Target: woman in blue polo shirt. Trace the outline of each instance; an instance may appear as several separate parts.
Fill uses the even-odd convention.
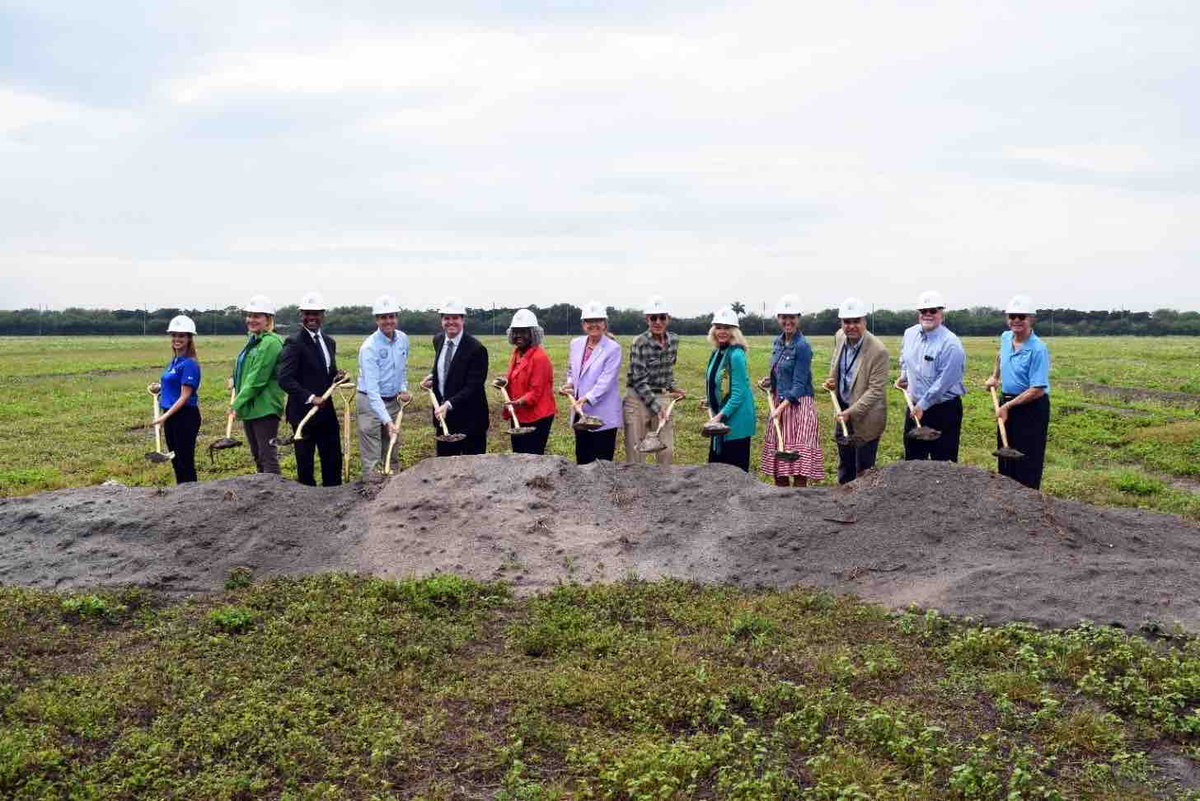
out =
[[[177,484],[197,481],[195,465],[195,445],[201,422],[198,401],[201,373],[194,343],[196,328],[194,323],[188,316],[180,315],[173,318],[168,325],[170,335],[173,358],[162,375],[159,401],[161,412],[154,422],[164,426],[167,448],[175,453],[172,463]]]
[[[1009,331],[1003,332],[994,371],[984,384],[988,388],[1001,386],[1001,403],[997,417],[1005,422],[1010,446],[1024,454],[1022,459],[998,459],[998,471],[1030,488],[1039,489],[1042,477],[1050,414],[1049,385],[1050,358],[1046,347],[1033,330],[1036,319],[1036,310],[1029,296],[1015,295],[1006,308]]]

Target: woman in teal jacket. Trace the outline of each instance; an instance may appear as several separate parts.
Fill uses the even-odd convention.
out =
[[[747,343],[741,332],[736,313],[729,306],[715,312],[708,338],[714,348],[706,370],[706,396],[709,410],[716,410],[709,423],[723,423],[731,429],[727,434],[711,438],[708,462],[730,464],[749,472],[750,446],[756,427],[756,414],[747,363]]]
[[[278,382],[278,363],[284,342],[273,330],[275,307],[266,296],[255,295],[244,309],[249,338],[236,360],[233,381],[233,387],[236,393],[231,409],[242,422],[248,445],[259,473],[280,473],[277,447],[270,442],[277,436],[285,401],[285,394]]]

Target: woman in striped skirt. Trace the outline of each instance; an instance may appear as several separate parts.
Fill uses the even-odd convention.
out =
[[[771,389],[772,416],[778,415],[783,438],[783,448],[779,447],[773,422],[767,426],[760,462],[760,471],[773,478],[777,486],[806,486],[809,481],[821,481],[824,477],[823,455],[820,445],[818,417],[814,401],[811,368],[812,350],[798,328],[799,303],[795,295],[784,295],[776,305],[775,313],[782,333],[774,342],[769,376],[761,383]],[[800,454],[796,461],[786,461],[776,457],[779,450]]]

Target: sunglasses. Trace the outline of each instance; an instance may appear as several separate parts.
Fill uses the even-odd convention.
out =
[[[841,322],[845,325],[857,325],[862,324],[863,318],[844,318]]]
[[[924,308],[918,310],[920,314],[925,315],[933,315],[941,310],[938,308]]]
[[[650,314],[652,315],[647,315],[647,319],[651,322],[664,322],[669,319],[669,315],[663,314]]]
[[[1027,319],[1028,314],[1008,314],[1007,316],[1010,321],[1023,321]]]

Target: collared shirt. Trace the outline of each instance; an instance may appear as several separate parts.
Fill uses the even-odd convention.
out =
[[[1014,336],[1012,331],[1006,331],[1001,335],[1000,354],[1000,362],[1002,391],[1007,395],[1017,395],[1032,387],[1041,387],[1048,395],[1050,390],[1049,379],[1050,360],[1048,349],[1036,334],[1032,332],[1019,350],[1014,350]]]
[[[918,323],[905,330],[900,358],[900,377],[907,380],[909,393],[915,405],[923,411],[935,405],[964,395],[965,352],[958,337],[941,324],[927,334]]]
[[[668,330],[665,335],[666,343],[661,347],[648,330],[636,337],[630,349],[630,359],[627,374],[627,386],[636,393],[640,400],[655,414],[659,412],[658,394],[676,389],[673,370],[677,360],[679,336]]]
[[[382,398],[395,396],[408,391],[407,380],[407,362],[409,350],[408,336],[403,332],[396,329],[393,339],[389,339],[378,330],[366,338],[360,348],[358,358],[359,374],[356,388],[367,395],[373,414],[384,424],[393,421]]]
[[[857,343],[851,345],[848,338],[845,342],[839,362],[839,397],[845,400],[849,399],[851,395],[851,390],[858,368],[858,360],[864,339],[860,337]]]
[[[161,388],[161,393],[159,398],[160,408],[165,410],[173,406],[182,394],[182,387],[186,385],[192,387],[193,393],[185,404],[192,407],[198,406],[198,392],[201,381],[201,371],[197,361],[188,357],[174,357],[160,378]]]

